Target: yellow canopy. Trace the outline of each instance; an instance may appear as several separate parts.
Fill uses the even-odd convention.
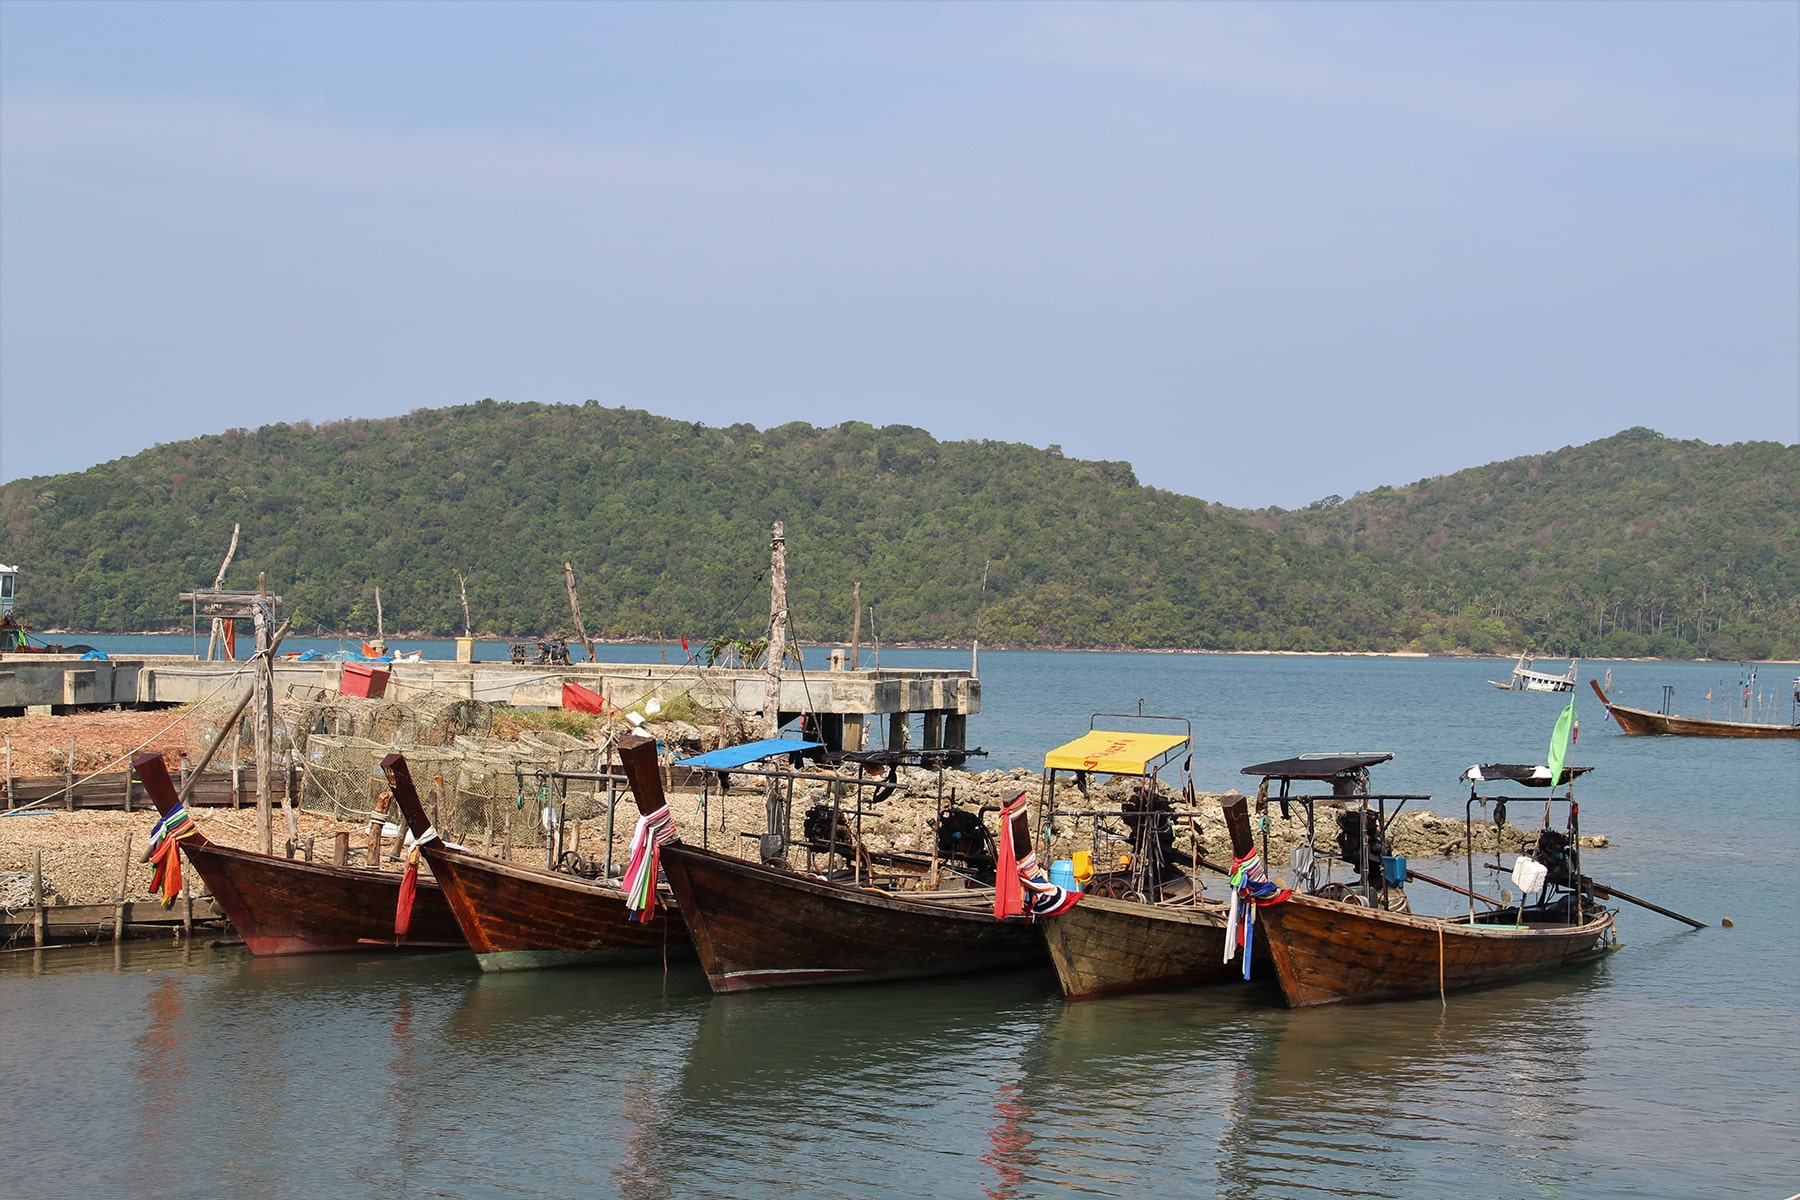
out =
[[[1128,775],[1148,775],[1153,764],[1162,765],[1159,761],[1189,742],[1185,735],[1095,730],[1047,753],[1044,768]]]

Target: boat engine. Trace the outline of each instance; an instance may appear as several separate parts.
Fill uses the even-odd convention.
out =
[[[1351,809],[1337,813],[1338,835],[1337,841],[1340,857],[1353,868],[1359,868],[1364,861],[1365,842],[1370,879],[1381,875],[1383,858],[1388,852],[1380,833],[1376,814],[1362,809]]]
[[[951,807],[934,823],[939,859],[964,864],[973,874],[990,876],[997,865],[993,841],[978,813]]]
[[[803,824],[803,835],[809,848],[821,853],[834,849],[848,860],[852,855],[855,842],[848,819],[830,804],[820,802],[807,810]]]
[[[1539,830],[1537,845],[1530,856],[1548,869],[1547,883],[1560,888],[1571,888],[1576,875],[1570,839],[1565,835],[1549,828]]]
[[[1121,806],[1121,816],[1129,832],[1134,855],[1153,866],[1159,883],[1181,874],[1177,864],[1193,865],[1192,856],[1174,850],[1175,834],[1172,804],[1167,798],[1142,787],[1135,787]]]

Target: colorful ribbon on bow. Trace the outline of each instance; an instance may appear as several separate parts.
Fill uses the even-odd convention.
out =
[[[640,816],[633,833],[629,849],[629,862],[622,880],[629,920],[646,924],[654,915],[658,881],[660,848],[663,843],[677,839],[677,830],[668,806],[664,805],[653,813]]]
[[[1235,859],[1229,881],[1233,890],[1227,924],[1223,961],[1229,962],[1241,952],[1243,979],[1250,979],[1254,942],[1255,916],[1257,908],[1285,902],[1293,893],[1291,889],[1282,887],[1267,879],[1260,852],[1254,849],[1242,858]]]
[[[1012,819],[1028,801],[1022,793],[1011,805],[1003,805],[999,820],[1001,834],[997,840],[995,915],[997,919],[1026,915],[1036,918],[1057,915],[1073,907],[1081,897],[1081,892],[1062,888],[1050,882],[1040,869],[1034,850],[1028,852],[1022,860],[1017,858],[1012,836]]]
[[[153,895],[160,892],[164,909],[171,908],[182,887],[181,860],[178,844],[180,840],[194,834],[196,830],[184,806],[179,802],[166,814],[161,816],[152,828],[144,858],[154,865],[150,889]]]

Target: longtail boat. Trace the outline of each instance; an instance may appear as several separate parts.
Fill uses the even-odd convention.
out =
[[[1452,888],[1470,898],[1468,913],[1442,917],[1412,915],[1403,895],[1405,883],[1419,878],[1400,857],[1387,853],[1387,803],[1427,797],[1371,794],[1367,789],[1367,768],[1392,755],[1335,755],[1289,759],[1243,768],[1244,773],[1263,777],[1259,795],[1266,804],[1269,784],[1280,782],[1279,803],[1300,802],[1305,808],[1309,840],[1295,864],[1297,890],[1289,894],[1266,879],[1245,798],[1231,794],[1223,802],[1243,890],[1241,913],[1249,939],[1266,943],[1286,1003],[1292,1007],[1388,1000],[1503,982],[1600,957],[1614,948],[1613,913],[1595,903],[1596,887],[1580,873],[1578,813],[1570,793],[1553,799],[1569,801],[1567,833],[1545,827],[1533,854],[1515,861],[1513,878],[1523,892],[1537,890],[1535,902],[1512,905],[1478,896],[1473,889]],[[1317,805],[1335,810],[1340,837],[1336,855],[1318,849],[1313,838]],[[1491,768],[1470,778],[1500,778],[1531,784],[1532,768]],[[1298,780],[1328,783],[1332,792],[1322,796],[1291,796],[1289,786]],[[1335,861],[1357,874],[1350,883],[1320,882]],[[1554,781],[1543,771],[1543,785],[1568,782],[1584,768],[1566,768]],[[1471,786],[1470,813],[1478,800],[1501,800],[1496,822],[1504,820],[1504,797],[1478,797]],[[1468,847],[1472,883],[1474,834],[1471,814]]]
[[[294,860],[218,845],[185,819],[178,793],[160,754],[147,753],[136,756],[132,765],[165,822],[185,823],[177,844],[253,955],[260,957],[350,951],[463,948],[468,945],[442,892],[431,880],[418,880],[405,936],[395,934],[404,877],[401,872]]]
[[[761,841],[778,865],[758,863],[674,841],[661,848],[661,867],[680,908],[713,992],[724,993],[821,984],[870,982],[968,973],[1044,963],[1046,954],[1035,924],[1024,920],[995,921],[995,890],[973,886],[952,891],[883,890],[857,872],[849,881],[799,872],[779,859],[788,845],[784,834],[772,828]],[[769,777],[775,789],[795,774],[739,765],[733,774]],[[661,786],[652,772],[642,781],[645,787]]]
[[[432,827],[402,754],[391,754],[381,762],[393,795],[483,971],[507,971],[590,964],[613,965],[690,958],[693,952],[680,913],[667,903],[651,905],[646,920],[633,920],[625,890],[619,884],[491,858],[447,841]],[[635,735],[620,748],[641,812],[650,817],[662,807],[653,740]],[[635,781],[640,773],[656,781],[656,803],[645,809],[645,789]]]
[[[1129,715],[1153,725],[1148,731],[1099,729],[1099,721],[1117,714],[1095,714],[1088,733],[1045,754],[1043,823],[1079,829],[1081,820],[1092,821],[1094,847],[1081,863],[1057,864],[1090,890],[1075,906],[1041,921],[1042,932],[1065,998],[1074,1001],[1139,990],[1242,980],[1242,969],[1225,959],[1226,904],[1202,898],[1197,872],[1182,873],[1173,848],[1174,823],[1182,814],[1157,791],[1161,771],[1181,759],[1183,773],[1191,769],[1191,724],[1180,718]],[[1084,809],[1054,810],[1058,772],[1083,776],[1096,771],[1136,781],[1125,806],[1117,810]],[[1098,853],[1101,818],[1122,820],[1131,834],[1130,871],[1094,874],[1091,862]],[[1199,866],[1197,851],[1188,857],[1188,868]],[[1180,790],[1191,797],[1191,776]],[[1178,721],[1182,732],[1168,731]]]
[[[1694,718],[1625,706],[1610,700],[1598,681],[1590,679],[1591,686],[1622,733],[1629,735],[1671,735],[1725,738],[1755,738],[1800,739],[1800,723],[1787,725]],[[1800,681],[1796,681],[1796,701],[1800,703]]]

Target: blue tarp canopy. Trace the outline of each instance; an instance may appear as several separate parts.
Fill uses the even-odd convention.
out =
[[[698,769],[728,770],[744,766],[753,762],[806,750],[822,748],[822,744],[787,738],[770,738],[723,748],[678,762],[674,765]]]

